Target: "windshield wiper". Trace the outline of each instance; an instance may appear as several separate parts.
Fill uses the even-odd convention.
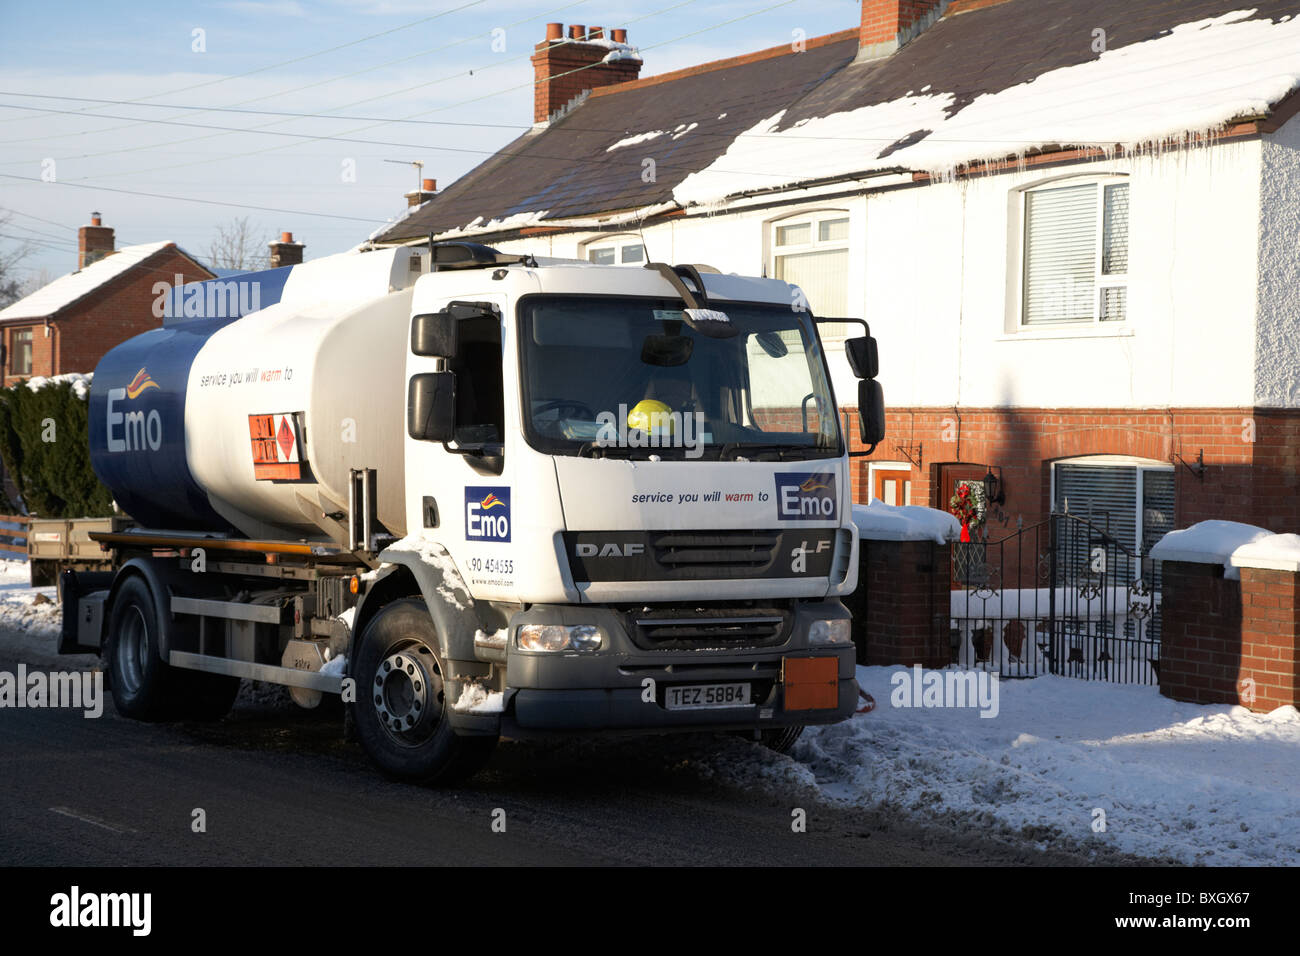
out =
[[[727,443],[722,445],[719,454],[719,461],[734,460],[743,457],[756,461],[760,455],[775,454],[778,460],[797,460],[815,458],[833,457],[835,453],[835,446],[821,445],[795,445],[772,443],[765,444],[745,443]]]

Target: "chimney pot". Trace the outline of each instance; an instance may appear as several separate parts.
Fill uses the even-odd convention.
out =
[[[426,178],[422,180],[422,189],[426,192],[436,192],[436,180],[431,178]]]
[[[585,25],[575,25],[577,24],[569,26],[569,38],[574,41],[581,41],[585,39],[586,31]]]
[[[549,42],[560,41],[563,37],[564,26],[563,23],[548,23],[546,26],[546,40]]]
[[[613,41],[617,43],[627,43],[627,30],[624,28],[614,28],[611,32]]]
[[[604,39],[604,28],[600,26],[591,27],[589,38],[595,40]]]
[[[293,243],[293,236],[291,232],[285,231],[281,233],[281,243]]]
[[[91,213],[91,224],[95,226],[102,226],[101,214],[96,211]]]

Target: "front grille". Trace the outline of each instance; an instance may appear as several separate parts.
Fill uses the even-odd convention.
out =
[[[706,533],[672,532],[652,534],[651,543],[655,560],[676,579],[721,579],[752,576],[755,572],[766,570],[772,563],[779,536],[777,532],[715,531]]]
[[[643,610],[630,614],[633,626],[630,631],[637,646],[646,649],[687,649],[761,647],[779,645],[788,639],[790,613],[777,608],[696,609]]]

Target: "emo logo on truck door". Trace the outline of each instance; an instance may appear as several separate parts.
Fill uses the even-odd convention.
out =
[[[465,491],[465,533],[467,540],[476,541],[509,543],[511,539],[511,522],[510,489],[506,487],[466,486]]]
[[[835,473],[787,473],[775,475],[778,519],[783,520],[828,521],[837,517],[837,494]]]

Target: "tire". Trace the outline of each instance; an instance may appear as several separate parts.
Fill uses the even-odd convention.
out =
[[[787,727],[765,730],[761,731],[761,744],[779,754],[788,754],[804,731],[804,725],[796,725]]]
[[[401,599],[386,606],[365,626],[354,670],[359,698],[351,706],[356,733],[365,752],[381,771],[392,778],[422,783],[453,784],[469,778],[484,765],[498,742],[496,736],[460,737],[453,732],[446,712],[443,685],[443,665],[438,648],[437,633],[423,599]]]
[[[117,711],[124,716],[143,721],[159,721],[173,717],[174,690],[177,682],[175,671],[161,659],[159,648],[159,626],[153,594],[142,578],[133,576],[126,580],[114,598],[110,616],[106,655],[110,674],[111,691]]]

